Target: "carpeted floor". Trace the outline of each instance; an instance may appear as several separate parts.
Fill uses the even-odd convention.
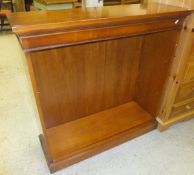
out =
[[[38,136],[39,132],[32,103],[30,86],[27,80],[23,63],[23,55],[16,37],[12,34],[1,34],[0,37],[0,175],[50,175],[39,143]],[[156,130],[126,143],[115,148],[93,157],[56,173],[54,175],[194,175],[194,119],[186,122],[178,124],[172,127],[167,131],[163,133],[160,133]]]

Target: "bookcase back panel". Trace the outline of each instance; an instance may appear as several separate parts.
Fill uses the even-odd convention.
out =
[[[135,92],[136,77],[137,77],[142,37],[132,37],[130,38],[120,39],[88,44],[84,44],[76,46],[66,47],[42,51],[33,52],[29,53],[30,57],[29,60],[32,64],[35,82],[36,84],[43,116],[45,127],[48,128],[86,116],[115,106],[129,102],[133,99]]]

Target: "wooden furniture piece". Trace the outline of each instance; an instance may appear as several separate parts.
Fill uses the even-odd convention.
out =
[[[35,9],[40,10],[53,10],[66,9],[70,9],[74,7],[74,3],[75,3],[79,0],[34,0],[34,5]]]
[[[158,127],[161,132],[167,129],[172,125],[178,122],[183,121],[190,119],[194,117],[194,82],[193,78],[194,72],[194,36],[193,32],[194,24],[194,14],[186,20],[185,25],[184,32],[182,33],[181,40],[180,44],[177,50],[174,67],[172,69],[169,77],[169,81],[167,87],[166,96],[163,102],[161,112],[157,118],[159,123]],[[171,4],[187,8],[194,9],[194,1],[188,0],[170,0],[165,3]],[[161,1],[164,3],[166,1]]]
[[[15,11],[18,12],[25,12],[26,10],[25,5],[25,1],[23,0],[14,0],[15,4]]]
[[[5,24],[5,20],[7,19],[7,15],[12,12],[10,11],[12,10],[2,9],[3,2],[4,1],[0,0],[0,17],[1,27],[0,28],[2,32],[4,25],[8,25],[9,24]]]
[[[116,5],[125,4],[136,4],[140,3],[142,3],[140,2],[144,0],[104,0],[104,6]]]
[[[2,0],[1,3],[3,5],[7,7],[6,9],[8,9],[12,11],[10,12],[14,12],[14,5],[13,0]]]
[[[192,12],[181,8],[154,3],[146,5],[132,5],[66,10],[22,13],[17,13],[8,17],[13,30],[17,35],[24,51],[33,87],[42,126],[43,134],[40,138],[45,155],[51,172],[53,172],[80,161],[147,132],[153,130],[156,126],[156,116],[158,116],[163,98],[169,73],[174,62],[174,56],[180,34],[185,18]]]
[[[182,36],[181,43],[177,51],[177,57],[178,59],[176,65],[172,70],[171,74],[171,80],[169,81],[168,88],[166,95],[167,98],[162,107],[162,109],[161,113],[157,119],[159,123],[158,127],[160,131],[163,131],[167,129],[172,125],[178,122],[183,121],[190,119],[194,117],[194,105],[193,107],[194,101],[194,57],[194,36],[193,32],[194,22],[194,16],[192,16],[187,20],[185,29]]]
[[[82,0],[78,0],[78,1],[74,3],[74,8],[81,8],[82,6]]]

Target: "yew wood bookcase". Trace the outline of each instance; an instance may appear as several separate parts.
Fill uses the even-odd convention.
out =
[[[163,99],[163,95],[166,89],[166,82],[175,56],[175,52],[183,24],[185,18],[192,12],[181,8],[159,4],[155,3],[149,4],[142,4],[108,7],[52,11],[46,11],[10,14],[8,17],[13,29],[17,36],[25,53],[28,67],[32,83],[38,109],[43,132],[40,139],[51,173],[80,161],[154,129],[157,125],[156,118],[159,113]]]

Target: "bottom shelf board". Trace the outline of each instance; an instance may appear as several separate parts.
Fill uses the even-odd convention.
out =
[[[108,149],[143,134],[156,128],[156,119],[144,110],[136,103],[133,101],[89,116],[80,119],[57,126],[46,130],[47,145],[45,144],[42,137],[41,142],[46,155],[48,164],[52,173],[58,170],[75,163]]]

